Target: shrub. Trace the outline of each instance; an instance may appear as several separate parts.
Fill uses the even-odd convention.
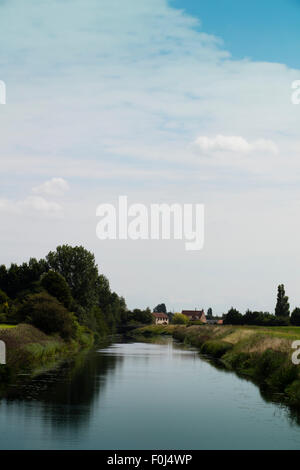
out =
[[[175,324],[181,325],[185,325],[189,323],[189,321],[188,317],[180,313],[175,313],[172,319],[172,323]]]
[[[269,379],[268,382],[271,386],[283,392],[287,386],[291,384],[293,382],[298,378],[298,370],[296,366],[292,364],[284,364],[284,365],[274,372]]]
[[[201,349],[201,353],[208,354],[213,356],[217,358],[220,358],[228,351],[233,347],[231,343],[225,342],[226,341],[210,340],[212,341],[207,341],[202,345]]]
[[[73,314],[67,311],[65,307],[55,298],[46,293],[41,293],[29,297],[19,310],[18,315],[20,320],[31,324],[42,331],[47,334],[58,333],[65,339],[69,339],[76,335],[76,325]]]
[[[260,379],[265,381],[269,377],[274,373],[278,371],[283,366],[286,361],[286,357],[284,353],[270,349],[266,349],[260,357],[257,357],[257,361],[255,369],[255,375]]]

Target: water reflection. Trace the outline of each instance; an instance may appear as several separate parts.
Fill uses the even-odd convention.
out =
[[[95,350],[78,354],[75,359],[68,361],[51,371],[42,374],[31,380],[22,381],[8,387],[5,396],[6,408],[13,407],[16,413],[19,407],[20,413],[32,414],[33,409],[39,408],[39,413],[47,423],[51,422],[54,427],[79,427],[87,423],[93,410],[93,403],[101,399],[101,394],[104,393],[107,380],[114,374],[118,363],[124,361],[122,356],[95,354]]]
[[[199,357],[204,361],[208,363],[220,372],[225,374],[234,375],[240,378],[244,381],[247,381],[254,384],[257,386],[261,397],[264,402],[269,403],[276,404],[277,408],[278,409],[274,409],[280,413],[283,412],[286,416],[291,425],[295,425],[300,426],[300,407],[288,403],[286,398],[283,393],[272,392],[269,388],[250,377],[237,371],[232,371],[226,368],[224,364],[220,360],[198,353]]]
[[[275,403],[279,397],[267,393],[249,381],[224,368],[220,362],[200,355],[198,351],[166,337],[153,340],[132,343],[128,342],[106,345],[95,351],[80,354],[72,361],[66,362],[54,371],[45,373],[31,380],[25,380],[8,388],[5,399],[0,401],[0,448],[75,449],[154,449],[189,449],[300,448],[300,417],[299,410]]]

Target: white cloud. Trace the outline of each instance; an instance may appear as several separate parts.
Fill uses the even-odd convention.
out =
[[[248,154],[252,152],[266,152],[274,154],[278,154],[278,149],[275,143],[269,140],[260,139],[252,142],[249,142],[244,138],[240,136],[231,136],[217,135],[216,137],[210,138],[206,136],[200,136],[194,141],[193,147],[199,152],[205,154],[210,154],[214,153],[225,152],[243,154]]]
[[[296,271],[299,263],[297,234],[299,230],[298,206],[294,202],[300,200],[299,179],[299,128],[300,106],[290,105],[291,84],[300,73],[281,64],[232,59],[219,40],[200,31],[197,20],[171,7],[171,3],[164,0],[75,0],[71,2],[55,0],[46,2],[12,0],[0,3],[0,30],[8,45],[3,53],[5,77],[9,90],[10,104],[1,108],[0,122],[1,134],[0,158],[2,181],[0,210],[16,214],[36,214],[36,218],[24,217],[22,228],[25,232],[21,242],[18,217],[2,216],[1,243],[5,262],[44,254],[61,242],[82,244],[95,251],[97,260],[112,282],[114,289],[124,294],[131,306],[154,305],[167,294],[173,303],[174,285],[177,299],[190,298],[191,304],[218,302],[224,309],[237,300],[242,308],[247,308],[253,291],[272,302],[265,308],[273,308],[273,287],[277,279],[288,279],[296,297],[299,291]],[[165,244],[126,245],[115,243],[100,245],[96,239],[94,209],[99,202],[109,202],[119,195],[135,191],[132,201],[204,202],[207,206],[207,242],[203,253],[193,257],[169,247],[169,259]],[[62,214],[62,207],[46,199],[63,193],[65,189],[50,180],[54,174],[71,181],[77,187],[59,231],[54,231],[52,219],[40,221],[41,215]],[[46,198],[25,198],[14,194],[17,202],[10,200],[10,189],[21,191],[24,184],[32,187],[37,178],[47,183],[33,189]],[[163,276],[155,284],[157,263],[164,266]],[[240,295],[235,284],[241,277],[243,272],[243,291]],[[188,145],[202,135],[195,153]],[[150,292],[144,293],[145,275],[149,277]],[[265,193],[257,195],[257,187],[265,187]],[[215,286],[222,292],[216,300]],[[248,247],[255,249],[256,259]],[[287,210],[295,206],[293,214]],[[179,300],[175,308],[182,308]],[[128,281],[128,264],[131,268]]]
[[[62,196],[65,192],[69,190],[69,185],[65,179],[61,178],[52,178],[51,180],[47,181],[42,184],[38,186],[33,188],[32,191],[37,194],[44,194],[52,196]]]
[[[54,202],[50,202],[39,196],[29,196],[23,200],[15,201],[7,199],[0,199],[0,212],[4,212],[9,214],[24,215],[42,215],[52,217],[59,217],[59,218],[63,216],[63,208],[58,204]]]

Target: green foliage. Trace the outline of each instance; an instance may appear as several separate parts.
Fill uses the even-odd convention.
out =
[[[9,299],[9,298],[4,291],[0,289],[0,306],[6,303],[8,303]]]
[[[132,311],[127,312],[127,318],[128,322],[133,322],[145,324],[151,324],[153,321],[153,317],[150,309],[148,308],[144,310],[139,309],[135,309]]]
[[[16,298],[19,293],[27,290],[31,290],[33,285],[39,281],[41,275],[48,270],[46,261],[44,260],[37,261],[35,258],[31,258],[28,263],[24,263],[19,266],[15,264],[11,264],[10,268],[6,269],[4,265],[0,266],[0,288],[12,299]]]
[[[243,315],[243,320],[242,324],[246,325],[269,326],[288,326],[290,322],[288,317],[277,317],[267,312],[252,312],[248,310],[244,316]]]
[[[239,325],[243,324],[243,315],[237,310],[232,307],[224,317],[223,323],[225,324],[232,325]]]
[[[70,289],[64,277],[58,273],[53,271],[49,271],[48,273],[42,276],[41,283],[42,287],[52,296],[61,302],[66,308],[70,308],[72,303],[72,298]]]
[[[212,308],[208,308],[206,317],[208,318],[206,319],[212,319],[213,317],[213,313]]]
[[[255,370],[256,376],[261,380],[265,381],[273,373],[280,369],[284,365],[286,358],[284,354],[278,351],[275,351],[271,349],[268,349],[259,356],[259,361],[257,357],[257,362]]]
[[[189,322],[189,320],[187,316],[180,313],[175,313],[172,319],[172,323],[174,324],[181,325],[187,325]]]
[[[217,358],[220,358],[234,346],[228,342],[227,342],[220,340],[210,340],[212,341],[207,341],[202,345],[201,349],[201,353],[211,355]]]
[[[298,307],[294,309],[291,316],[291,324],[296,326],[300,326],[300,307],[299,309]]]
[[[55,298],[46,293],[31,295],[18,311],[19,321],[24,321],[31,324],[45,333],[50,334],[56,333],[60,334],[63,339],[69,339],[76,336],[76,325],[74,316],[66,310],[64,306]]]
[[[167,313],[167,309],[165,303],[160,303],[162,304],[158,304],[153,310],[154,313]]]
[[[58,246],[54,252],[49,252],[46,258],[49,268],[63,276],[67,282],[70,288],[72,297],[84,308],[91,308],[97,301],[97,292],[98,270],[94,255],[83,247],[79,246],[72,247],[68,245],[61,245],[63,246]]]
[[[285,294],[285,289],[283,284],[282,284],[278,286],[277,302],[275,310],[275,316],[280,317],[289,317],[290,313],[289,309],[290,307],[288,302],[288,298]]]

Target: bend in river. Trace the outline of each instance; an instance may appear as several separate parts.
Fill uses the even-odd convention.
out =
[[[256,385],[218,367],[199,355],[197,351],[176,343],[170,337],[153,343],[117,343],[101,349],[80,355],[75,360],[24,384],[10,387],[6,397],[0,401],[0,449],[208,449],[300,449],[300,429],[298,415],[285,406],[264,399]]]

